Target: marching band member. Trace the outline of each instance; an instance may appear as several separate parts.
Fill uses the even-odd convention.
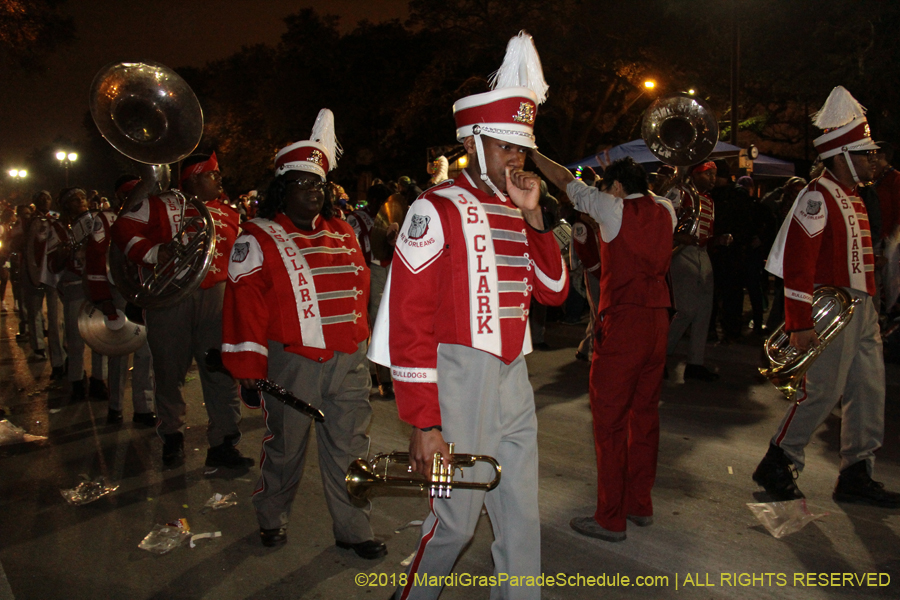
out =
[[[53,270],[61,273],[57,286],[63,305],[63,315],[68,367],[67,377],[71,387],[71,401],[85,400],[87,396],[100,400],[109,400],[106,382],[106,356],[91,350],[91,374],[88,387],[85,387],[84,356],[85,344],[78,329],[78,317],[85,300],[84,282],[85,258],[85,242],[91,233],[93,220],[85,191],[79,188],[68,188],[61,191],[58,200],[62,219],[53,223],[55,235],[51,236],[47,246],[48,262],[55,263]],[[70,247],[73,242],[76,248]]]
[[[666,277],[670,265],[673,233],[677,220],[670,202],[649,192],[646,171],[630,157],[616,161],[605,170],[600,190],[574,178],[568,170],[533,150],[532,155],[539,169],[571,198],[576,209],[587,213],[599,224],[601,274],[598,312],[600,321],[591,366],[590,395],[598,472],[598,497],[595,515],[573,519],[569,525],[581,534],[613,542],[626,540],[626,519],[644,527],[653,523],[651,491],[655,480],[659,440],[659,405],[669,324],[670,295]]]
[[[180,466],[184,461],[184,417],[186,406],[182,393],[185,377],[193,360],[197,362],[209,424],[207,434],[209,446],[205,465],[211,467],[245,468],[253,464],[253,460],[242,456],[236,447],[240,439],[241,408],[236,384],[228,375],[208,370],[204,359],[206,351],[221,346],[222,324],[222,306],[227,275],[227,261],[239,227],[239,214],[226,203],[217,158],[213,155],[194,154],[183,161],[179,184],[186,194],[195,196],[207,206],[214,220],[216,240],[214,260],[200,287],[192,294],[173,305],[145,310],[145,318],[156,383],[157,431],[163,440],[162,460],[166,467]],[[181,203],[174,193],[165,193],[158,196],[150,196],[119,216],[111,228],[112,240],[131,261],[149,267],[167,262],[172,253],[166,246],[178,230]]]
[[[536,577],[541,573],[538,495],[537,420],[524,354],[531,352],[527,310],[532,294],[543,304],[562,305],[568,292],[568,278],[555,237],[546,227],[539,204],[540,178],[523,170],[526,154],[535,144],[533,129],[538,103],[544,100],[547,89],[531,37],[523,32],[511,40],[493,91],[465,97],[454,104],[458,140],[464,145],[470,161],[460,177],[431,188],[410,207],[396,243],[388,284],[373,335],[372,360],[391,367],[400,418],[413,426],[409,448],[411,468],[428,477],[435,452],[449,460],[449,441],[461,452],[494,456],[502,466],[503,477],[495,490],[454,490],[451,498],[431,498],[431,510],[422,527],[418,548],[408,571],[408,584],[396,592],[399,598],[436,598],[442,588],[415,586],[415,574],[427,573],[430,578],[447,575],[473,534],[484,504],[487,508],[496,537],[492,549],[495,573]],[[516,588],[516,598],[539,597],[540,588]],[[509,598],[514,591],[506,584],[491,596]]]
[[[881,447],[884,433],[885,372],[877,312],[872,297],[875,292],[874,263],[867,211],[855,186],[872,178],[873,166],[870,160],[879,147],[871,140],[864,110],[845,88],[838,86],[832,91],[821,110],[815,116],[815,125],[826,132],[813,141],[826,170],[803,190],[793,206],[790,216],[784,222],[768,257],[767,270],[784,280],[785,308],[785,331],[790,333],[790,344],[802,352],[820,344],[814,325],[812,304],[815,288],[824,285],[840,287],[859,302],[848,324],[825,348],[807,372],[797,396],[770,441],[769,450],[751,477],[777,502],[805,497],[795,483],[794,469],[801,473],[805,463],[805,448],[814,432],[840,401],[841,405],[841,469],[832,498],[838,502],[855,502],[890,508],[900,507],[900,493],[886,491],[882,483],[873,480],[875,452]]]
[[[118,319],[116,309],[125,311],[126,301],[109,280],[107,274],[107,252],[110,242],[110,230],[129,193],[141,179],[127,175],[117,180],[112,210],[102,210],[95,214],[93,228],[85,249],[85,269],[86,287],[92,303],[100,308],[109,319]],[[153,410],[154,393],[152,363],[149,345],[145,342],[141,348],[134,352],[134,363],[132,377],[132,388],[133,422],[147,427],[156,425],[156,416]],[[126,380],[128,372],[128,355],[108,357],[109,401],[107,424],[120,424],[123,420],[122,414]]]
[[[310,140],[291,144],[277,152],[274,179],[260,207],[260,217],[246,222],[231,256],[224,308],[223,363],[244,388],[255,389],[260,378],[273,380],[323,412],[326,420],[316,424],[319,464],[337,546],[369,560],[386,555],[385,543],[375,539],[369,522],[369,507],[359,508],[351,503],[343,478],[352,461],[368,452],[368,429],[372,412],[368,399],[370,383],[365,355],[369,330],[366,314],[369,292],[369,272],[352,227],[336,215],[325,174],[336,165],[338,147],[331,110],[323,109],[319,114]],[[263,393],[267,432],[263,445],[260,480],[253,497],[263,546],[272,547],[285,543],[291,505],[301,479],[312,420]]]
[[[45,218],[52,224],[58,216],[49,212],[53,197],[46,191],[40,191],[33,196],[34,211],[31,217],[25,224],[26,244],[34,244],[33,251],[40,273],[37,282],[32,278],[31,268],[26,268],[23,276],[24,294],[28,311],[29,342],[36,358],[46,360],[48,350],[52,369],[51,378],[60,379],[66,376],[65,363],[66,355],[63,348],[60,315],[59,293],[57,289],[58,275],[51,273],[47,266],[47,244],[50,237],[50,230],[32,239],[31,234],[32,228],[37,226],[35,220]],[[45,296],[47,308],[45,318],[43,306]],[[43,340],[47,330],[47,343]]]

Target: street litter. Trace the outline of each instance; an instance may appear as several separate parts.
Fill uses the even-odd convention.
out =
[[[237,504],[236,493],[232,492],[224,496],[219,493],[215,493],[205,504],[204,509],[220,510]]]
[[[73,489],[61,489],[60,492],[69,504],[74,505],[84,505],[95,501],[102,497],[107,495],[119,488],[119,485],[111,486],[107,486],[104,477],[100,476],[95,481],[90,481],[86,475],[82,474],[81,477],[84,480]]]
[[[181,545],[187,540],[191,538],[190,529],[186,519],[182,518],[175,522],[164,525],[155,525],[152,531],[145,536],[138,547],[156,554],[162,555]]]
[[[805,499],[789,501],[766,503],[747,503],[748,507],[758,519],[774,537],[779,539],[800,530],[811,521],[826,517],[829,513],[814,514],[809,511]]]
[[[208,532],[197,534],[192,535],[190,539],[189,548],[195,548],[195,540],[202,539],[208,539],[221,537],[221,531],[217,531],[215,532]]]
[[[44,436],[40,436],[29,434],[23,429],[13,424],[9,421],[5,419],[0,421],[0,445],[16,444],[17,443],[38,441],[48,439]]]

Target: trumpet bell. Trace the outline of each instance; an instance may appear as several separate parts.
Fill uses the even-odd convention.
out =
[[[90,108],[93,119],[103,137],[118,151],[137,162],[156,165],[177,162],[190,155],[201,139],[203,128],[203,115],[199,102],[190,87],[177,73],[162,65],[151,62],[127,62],[107,65],[94,78],[91,89]]]
[[[367,504],[370,491],[372,487],[378,484],[380,478],[374,471],[373,467],[369,463],[362,459],[358,459],[349,466],[345,479],[346,485],[352,502],[358,506],[364,506]]]
[[[82,306],[78,318],[78,327],[80,335],[91,349],[105,356],[118,356],[130,354],[141,348],[146,341],[146,330],[145,326],[129,320],[122,311],[117,310],[117,320],[109,321],[101,311],[87,300]]]

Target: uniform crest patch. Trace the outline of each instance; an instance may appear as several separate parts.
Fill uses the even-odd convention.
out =
[[[573,227],[573,236],[578,243],[583,244],[587,241],[587,226],[577,221]]]
[[[408,234],[409,239],[416,240],[420,239],[426,235],[431,217],[417,214],[413,214],[411,218],[411,222]]]
[[[809,215],[817,215],[821,211],[822,205],[822,201],[810,199],[807,204],[806,213]]]
[[[96,218],[94,221],[93,228],[93,232],[98,232],[103,229],[103,224],[99,218]]]
[[[233,252],[231,260],[234,262],[239,263],[243,262],[247,257],[249,253],[250,244],[247,241],[242,243],[236,243],[233,248]]]

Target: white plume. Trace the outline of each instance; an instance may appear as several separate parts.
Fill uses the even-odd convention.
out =
[[[836,86],[832,91],[824,104],[819,111],[812,115],[815,127],[824,130],[841,127],[856,119],[864,117],[866,109],[842,86]]]
[[[540,59],[532,38],[528,33],[522,30],[519,34],[511,39],[508,44],[503,62],[500,68],[490,76],[489,81],[492,89],[497,89],[513,87],[525,87],[530,89],[537,95],[539,105],[547,99],[548,86],[544,78]]]
[[[338,159],[342,154],[343,150],[336,138],[334,123],[334,115],[330,109],[322,108],[319,112],[313,127],[310,139],[321,144],[325,147],[328,156],[329,166],[329,171],[336,167]]]

